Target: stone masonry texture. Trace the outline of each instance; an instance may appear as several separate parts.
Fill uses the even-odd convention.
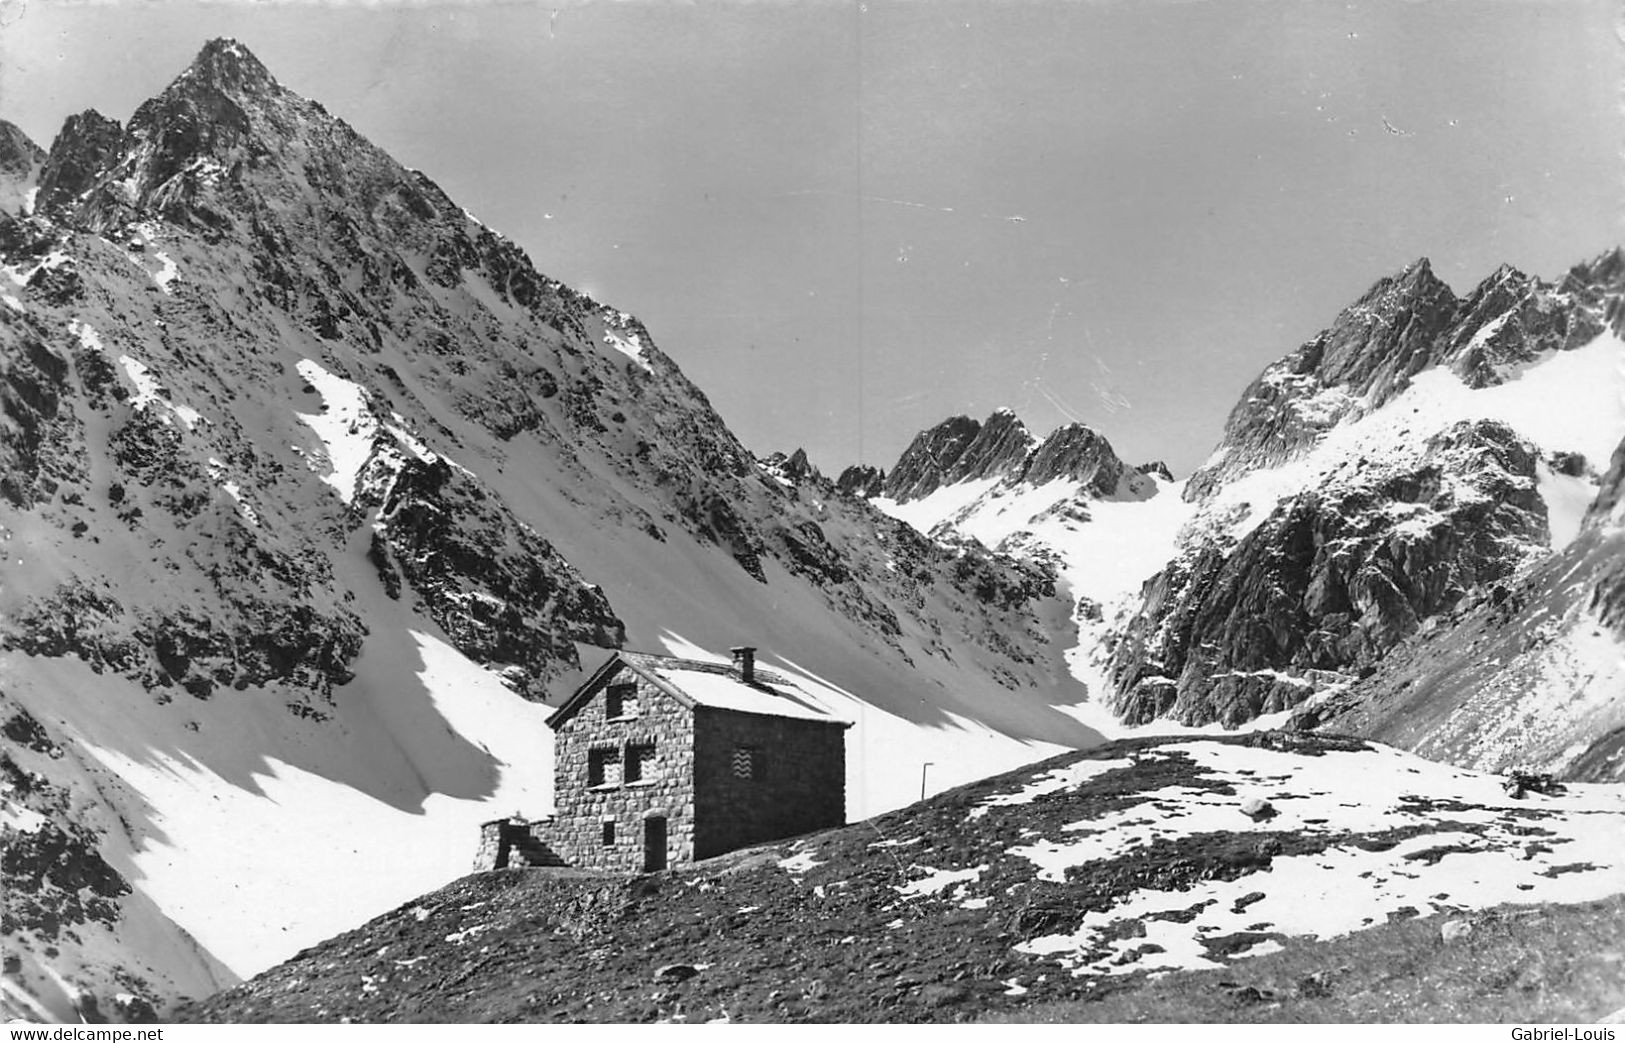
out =
[[[623,664],[555,731],[555,817],[525,825],[499,822],[486,825],[477,868],[554,863],[556,857],[575,867],[633,873],[645,871],[645,823],[652,818],[665,819],[665,865],[680,865],[745,846],[844,824],[845,728],[840,722],[809,721],[699,706],[692,709]],[[636,684],[635,706],[614,717],[607,715],[610,687]],[[628,749],[641,750],[641,779],[626,780]],[[594,759],[602,765],[601,782],[591,783]]]

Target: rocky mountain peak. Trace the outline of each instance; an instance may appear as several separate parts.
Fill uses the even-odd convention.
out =
[[[1082,483],[1098,496],[1114,496],[1127,469],[1104,437],[1085,425],[1073,422],[1056,429],[1033,451],[1025,470],[1024,479],[1035,485],[1041,485],[1058,478],[1068,478]]]
[[[192,63],[171,85],[169,89],[213,90],[239,97],[273,94],[280,91],[281,87],[265,66],[243,45],[231,38],[215,38],[206,43]]]
[[[189,164],[199,160],[212,160],[225,164],[274,152],[278,144],[288,138],[298,120],[310,113],[281,113],[282,103],[298,99],[279,84],[261,62],[233,39],[210,40],[193,62],[160,95],[140,105],[130,123],[131,134],[152,146],[141,180],[149,187],[162,183]]]
[[[1211,494],[1225,480],[1255,468],[1282,462],[1316,441],[1346,417],[1380,406],[1407,387],[1410,377],[1443,359],[1462,304],[1448,285],[1433,273],[1430,262],[1424,256],[1397,273],[1378,280],[1352,305],[1342,311],[1331,326],[1268,368],[1248,387],[1227,420],[1225,434],[1211,462],[1193,475],[1186,489],[1186,499],[1199,500]]]
[[[885,494],[898,501],[926,496],[947,480],[945,476],[980,433],[982,425],[971,417],[962,415],[949,418],[917,435],[904,452],[886,480]]]
[[[1350,308],[1345,310],[1344,316],[1362,316],[1373,311],[1380,315],[1391,314],[1399,310],[1441,302],[1455,303],[1455,295],[1449,286],[1435,274],[1427,257],[1420,257],[1394,275],[1381,278]]]
[[[119,123],[91,109],[69,117],[54,140],[40,175],[38,207],[44,209],[67,205],[95,186],[98,178],[122,153],[126,142],[125,130]]]

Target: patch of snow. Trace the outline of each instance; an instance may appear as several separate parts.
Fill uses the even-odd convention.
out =
[[[977,880],[988,867],[986,864],[961,870],[942,870],[926,866],[916,865],[910,868],[926,872],[926,876],[893,888],[906,898],[933,895]]]
[[[804,851],[776,862],[779,867],[793,874],[805,873],[816,867],[826,863],[815,858],[812,852]]]
[[[962,513],[994,488],[1000,480],[996,478],[968,480],[939,487],[927,496],[901,503],[885,497],[872,497],[868,502],[881,512],[904,522],[923,534],[928,534],[938,525]]]
[[[379,423],[368,405],[365,389],[360,385],[331,373],[314,360],[302,359],[296,364],[298,373],[318,390],[326,408],[319,414],[295,414],[321,438],[326,452],[328,472],[322,479],[334,489],[346,504],[353,503],[357,479],[372,453]]]
[[[0,802],[0,826],[24,833],[33,833],[50,822],[46,816],[26,806],[7,800]]]
[[[24,313],[26,309],[22,302],[17,298],[8,293],[0,293],[0,301],[13,311],[20,313]]]
[[[640,336],[635,332],[623,334],[612,329],[606,329],[603,336],[603,342],[622,354],[636,361],[645,371],[653,372],[653,367],[643,355],[643,346]]]
[[[179,273],[178,265],[164,252],[156,249],[152,254],[160,263],[160,270],[152,275],[152,279],[162,292],[167,295],[171,294],[171,285]]]
[[[1582,476],[1570,476],[1557,473],[1541,461],[1537,466],[1537,489],[1547,508],[1552,550],[1561,550],[1570,545],[1579,534],[1585,516],[1598,491],[1598,485],[1595,479]]]
[[[135,395],[128,403],[132,409],[140,411],[155,403],[160,403],[164,401],[159,384],[145,364],[129,355],[122,355],[117,359],[135,389]]]
[[[69,323],[69,331],[75,335],[84,349],[101,353],[105,353],[105,347],[98,332],[88,323],[78,320],[74,320]]]
[[[983,817],[993,808],[1014,806],[1031,803],[1038,797],[1075,788],[1107,772],[1132,767],[1135,762],[1131,757],[1110,759],[1084,759],[1040,775],[1016,793],[995,795],[979,803],[968,812],[967,818],[973,820]]]

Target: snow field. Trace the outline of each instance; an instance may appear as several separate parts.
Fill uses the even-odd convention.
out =
[[[400,652],[366,649],[334,723],[295,730],[222,701],[190,703],[184,710],[199,727],[190,733],[177,713],[148,714],[151,698],[136,690],[118,701],[77,676],[91,676],[81,663],[57,664],[51,718],[70,714],[72,738],[150,808],[151,831],[138,842],[129,874],[132,885],[234,972],[245,978],[468,872],[482,822],[514,810],[533,815],[552,804],[552,758],[547,706],[525,701],[435,635],[413,630]],[[70,712],[96,691],[97,714]],[[287,717],[279,703],[255,703],[277,717]],[[422,703],[410,698],[403,681],[414,681]]]
[[[1042,840],[1012,847],[1007,853],[1033,863],[1039,878],[1064,883],[1067,873],[1162,841],[1228,832],[1327,837],[1418,827],[1420,831],[1377,851],[1334,840],[1323,852],[1275,856],[1266,868],[1230,881],[1209,880],[1183,891],[1141,890],[1103,912],[1089,914],[1076,931],[1033,938],[1018,949],[1056,957],[1077,974],[1222,966],[1201,946],[1201,938],[1245,931],[1328,938],[1388,920],[1388,916],[1510,903],[1579,902],[1625,892],[1625,787],[1573,785],[1565,796],[1511,799],[1494,776],[1464,771],[1385,748],[1309,756],[1197,740],[1172,747],[1236,788],[1235,796],[1178,785],[1150,792],[1130,807],[1064,827],[1076,840]],[[1276,815],[1255,822],[1239,810],[1248,796],[1269,800]],[[1030,785],[1022,794],[995,798],[972,811],[1015,805],[1017,796],[1057,791],[1053,786]],[[1108,927],[1127,918],[1142,921],[1146,934],[1118,938]],[[1163,916],[1180,912],[1183,923]],[[1248,956],[1269,950],[1255,945]]]

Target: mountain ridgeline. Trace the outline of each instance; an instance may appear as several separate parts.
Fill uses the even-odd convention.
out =
[[[219,39],[125,124],[91,111],[69,118],[47,151],[0,124],[0,534],[13,549],[0,599],[0,741],[8,946],[6,1009],[17,1017],[134,1017],[242,976],[464,871],[478,823],[496,813],[549,811],[553,756],[539,701],[560,699],[613,648],[690,651],[753,643],[774,666],[815,676],[859,718],[847,789],[854,818],[908,802],[925,759],[948,785],[1100,737],[1057,708],[1078,698],[1064,665],[1069,613],[1046,563],[934,542],[804,470],[793,480],[746,449],[639,321],[538,272],[525,253],[323,108],[286,88],[241,44]],[[380,878],[369,842],[416,853]],[[277,850],[285,871],[266,879],[263,850]],[[253,910],[240,907],[238,884],[261,887]],[[881,753],[901,742],[912,751],[901,769]]]

